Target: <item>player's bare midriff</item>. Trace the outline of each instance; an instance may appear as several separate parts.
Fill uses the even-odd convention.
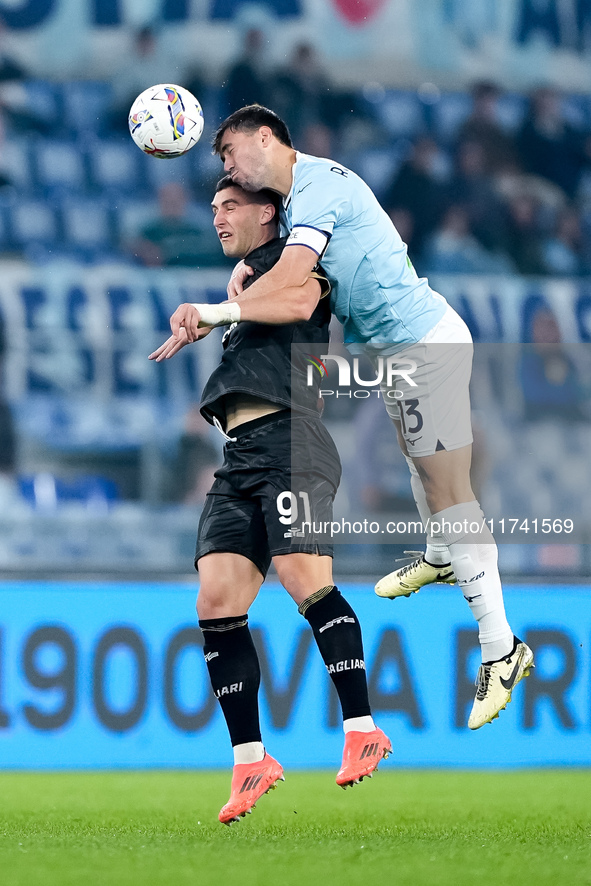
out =
[[[242,424],[272,413],[283,410],[284,407],[265,399],[243,394],[229,394],[223,398],[226,412],[226,433]]]

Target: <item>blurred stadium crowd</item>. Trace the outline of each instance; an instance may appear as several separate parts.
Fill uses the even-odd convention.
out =
[[[387,90],[373,83],[358,91],[341,90],[316,49],[306,43],[297,43],[285,66],[271,71],[264,67],[264,34],[253,27],[245,35],[243,49],[218,87],[211,86],[200,70],[182,70],[159,52],[157,36],[148,26],[136,32],[133,55],[109,82],[86,81],[52,82],[32,78],[5,52],[0,28],[0,254],[40,263],[63,257],[85,262],[118,260],[150,266],[227,266],[210,224],[209,200],[221,166],[210,154],[209,135],[227,112],[253,100],[269,105],[288,121],[297,148],[310,153],[332,157],[358,171],[374,189],[402,235],[419,272],[554,275],[585,275],[591,271],[591,98],[541,87],[527,95],[504,91],[493,83],[479,81],[470,92],[442,92],[429,82],[415,91]],[[131,142],[127,130],[127,112],[135,96],[147,85],[167,79],[189,87],[204,105],[206,130],[200,144],[186,157],[171,164],[144,157]]]

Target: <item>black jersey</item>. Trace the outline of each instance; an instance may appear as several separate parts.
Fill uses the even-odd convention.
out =
[[[202,394],[200,411],[211,424],[215,416],[224,426],[226,417],[223,399],[228,394],[243,394],[267,400],[284,408],[291,408],[306,414],[318,415],[320,377],[318,371],[308,372],[309,357],[318,357],[328,350],[330,310],[328,298],[322,297],[309,320],[289,324],[271,325],[247,321],[231,325],[223,337],[223,352],[221,361],[208,380]],[[244,283],[245,289],[276,264],[283,250],[287,237],[271,240],[251,252],[243,261],[255,271]],[[329,285],[322,273],[316,272],[323,289],[322,296],[327,295]],[[300,346],[292,351],[292,345]]]

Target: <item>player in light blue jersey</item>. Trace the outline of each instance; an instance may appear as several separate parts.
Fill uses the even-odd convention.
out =
[[[293,168],[293,180],[289,193],[284,199],[283,223],[290,234],[289,244],[303,244],[322,255],[322,265],[332,285],[331,304],[333,312],[343,325],[346,343],[369,343],[383,349],[385,343],[401,346],[417,342],[433,328],[446,312],[447,302],[430,288],[426,279],[418,277],[407,255],[406,246],[388,217],[365,182],[353,172],[330,160],[298,153]]]
[[[333,160],[316,158],[295,151],[285,123],[273,112],[256,104],[234,112],[219,126],[212,145],[233,181],[246,190],[257,191],[267,187],[283,196],[283,222],[290,237],[276,266],[243,292],[242,285],[249,272],[242,263],[236,267],[228,288],[229,301],[217,306],[181,305],[170,319],[173,335],[197,341],[199,327],[244,321],[288,323],[309,318],[316,306],[305,285],[318,260],[332,285],[331,308],[344,327],[346,343],[366,350],[375,361],[392,353],[411,360],[417,371],[405,383],[383,380],[382,392],[410,470],[413,494],[428,536],[425,554],[379,581],[375,593],[383,597],[407,596],[434,581],[458,583],[479,626],[482,661],[478,675],[477,692],[468,724],[474,730],[495,718],[511,699],[512,690],[533,664],[532,650],[514,635],[506,619],[497,561],[498,550],[470,484],[471,445],[469,386],[473,344],[468,329],[456,312],[415,273],[401,238],[369,187],[354,173]]]

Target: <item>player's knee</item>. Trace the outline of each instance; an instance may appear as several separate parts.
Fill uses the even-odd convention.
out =
[[[298,605],[311,594],[311,589],[332,585],[332,558],[304,553],[297,553],[273,557],[273,562],[282,585]]]
[[[279,576],[280,581],[283,587],[294,600],[299,603],[303,599],[310,593],[310,582],[307,576],[298,572],[297,569],[288,568],[283,570]]]
[[[197,598],[196,605],[196,609],[199,619],[209,619],[221,617],[225,617],[232,614],[232,598],[231,589],[221,585],[202,583]]]

